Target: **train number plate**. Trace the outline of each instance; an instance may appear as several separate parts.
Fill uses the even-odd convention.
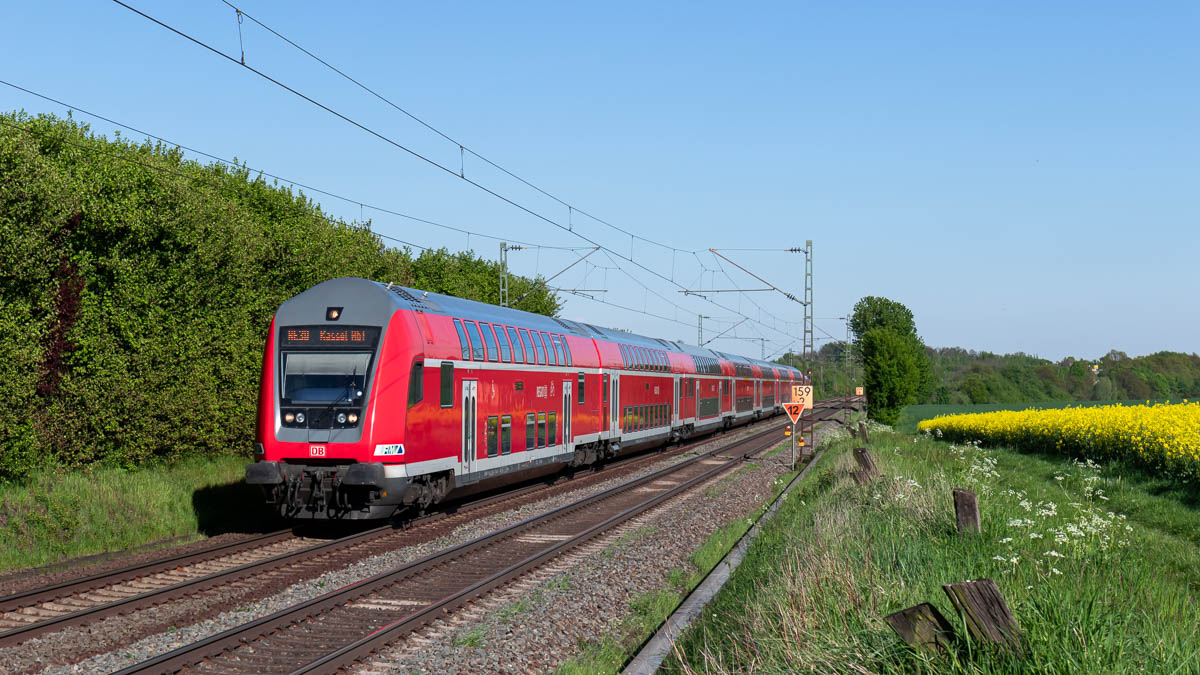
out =
[[[315,457],[322,457],[326,456],[326,446],[312,445],[314,446],[310,446],[310,456]]]

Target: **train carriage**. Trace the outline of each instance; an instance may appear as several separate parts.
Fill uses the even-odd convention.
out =
[[[388,517],[403,507],[422,508],[444,499],[575,467],[587,466],[624,453],[747,422],[779,411],[777,389],[802,377],[792,369],[678,343],[362,279],[346,278],[324,282],[283,303],[273,319],[266,342],[260,389],[254,464],[247,466],[247,483],[262,485],[269,501],[288,518],[352,519]]]

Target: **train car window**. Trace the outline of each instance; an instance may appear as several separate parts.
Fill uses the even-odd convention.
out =
[[[556,412],[552,411],[548,413],[548,445],[555,446],[559,444],[558,440]]]
[[[423,395],[423,361],[413,363],[410,375],[408,402],[409,407],[421,402]]]
[[[532,450],[535,446],[536,436],[535,415],[529,412],[526,416],[526,434],[525,438],[526,444],[526,450]]]
[[[542,448],[546,446],[546,412],[541,412],[537,414],[537,447]]]
[[[519,364],[525,362],[525,357],[524,350],[521,343],[520,337],[515,328],[511,327],[507,327],[506,331],[512,345],[512,350],[513,362]]]
[[[486,424],[486,440],[487,456],[492,457],[496,456],[498,449],[498,434],[499,426],[498,417],[494,416],[488,416]]]
[[[626,367],[628,360],[626,353],[625,345],[620,344],[618,345],[619,349],[622,363],[622,367]]]
[[[520,329],[521,341],[524,346],[525,363],[530,364],[535,364],[536,360],[536,356],[534,347],[527,330],[525,329]]]
[[[644,361],[642,348],[637,346],[633,347],[634,352],[634,356],[635,368],[638,370],[644,370]]]
[[[447,408],[453,407],[454,399],[454,366],[452,362],[442,361],[440,368],[440,407]]]
[[[547,333],[541,333],[541,341],[546,343],[546,358],[551,365],[558,365],[563,359],[558,358],[558,345],[554,344],[554,336]]]
[[[585,401],[585,383],[586,381],[584,373],[578,373],[578,405],[584,405]]]
[[[569,345],[567,341],[565,336],[558,336],[562,344],[567,366],[573,366],[573,360]]]
[[[501,417],[501,424],[500,455],[507,455],[511,453],[511,438],[512,418],[509,414]]]
[[[542,365],[546,365],[546,359],[544,349],[536,331],[532,331],[530,335],[532,341],[531,346],[534,352],[536,352],[537,364]]]
[[[610,376],[607,373],[603,375],[602,390],[602,403],[607,404],[609,399],[609,388],[610,384],[609,381]]]
[[[461,349],[461,358],[464,360],[471,360],[470,344],[466,335],[461,321],[457,318],[453,320],[454,326],[457,333]]]
[[[480,325],[487,348],[489,361],[500,361],[500,356],[496,340],[491,325],[487,323],[481,322]]]
[[[622,428],[624,430],[631,430],[632,407],[630,406],[625,407]]]
[[[560,335],[552,335],[551,338],[555,343],[557,351],[559,355],[559,365],[569,366],[566,356],[566,351],[564,346],[565,342],[565,338]]]
[[[464,321],[465,326],[471,339],[472,353],[473,360],[480,361],[486,361],[486,355],[483,340],[477,324],[471,321]]]
[[[495,332],[499,345],[500,357],[502,361],[507,363],[511,362],[512,353],[509,341],[504,326],[494,325]]]

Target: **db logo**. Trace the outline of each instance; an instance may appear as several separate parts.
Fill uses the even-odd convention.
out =
[[[324,457],[326,454],[326,446],[312,445],[314,446],[310,446],[310,456],[315,457]]]

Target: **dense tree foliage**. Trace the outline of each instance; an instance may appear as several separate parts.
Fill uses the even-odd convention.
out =
[[[1164,352],[1131,358],[1122,352],[1114,350],[1099,358],[1088,360],[1068,358],[1055,362],[1020,353],[1004,355],[953,348],[928,349],[936,384],[922,402],[935,403],[1015,403],[1045,401],[1096,401],[1200,398],[1200,355]]]
[[[856,303],[848,325],[855,341],[855,351],[863,369],[863,376],[870,402],[869,414],[872,419],[889,424],[895,421],[902,407],[924,398],[934,385],[931,366],[923,343],[917,333],[912,312],[901,303],[883,297],[867,296]]]
[[[886,298],[874,296],[865,296],[854,305],[849,322],[849,328],[856,344],[860,344],[862,336],[870,330],[877,328],[889,329],[902,336],[917,336],[916,326],[912,312],[903,304]],[[861,352],[857,353],[861,357]]]
[[[878,327],[867,330],[859,339],[859,347],[862,357],[864,384],[869,396],[868,414],[870,418],[889,425],[894,424],[903,406],[917,402],[917,394],[922,384],[922,368],[920,361],[925,358],[923,353],[914,347],[911,336],[903,335],[889,328]]]
[[[84,125],[53,116],[0,115],[0,393],[6,412],[0,419],[0,478],[17,478],[42,465],[75,466],[97,461],[129,465],[191,453],[244,453],[250,448],[256,391],[265,332],[271,315],[283,300],[320,281],[348,275],[383,280],[488,302],[498,302],[498,264],[465,252],[389,250],[366,226],[333,220],[305,196],[235,168],[186,160],[177,149],[96,136]],[[553,293],[527,279],[512,278],[513,298],[533,289],[520,308],[554,316],[560,305]]]

